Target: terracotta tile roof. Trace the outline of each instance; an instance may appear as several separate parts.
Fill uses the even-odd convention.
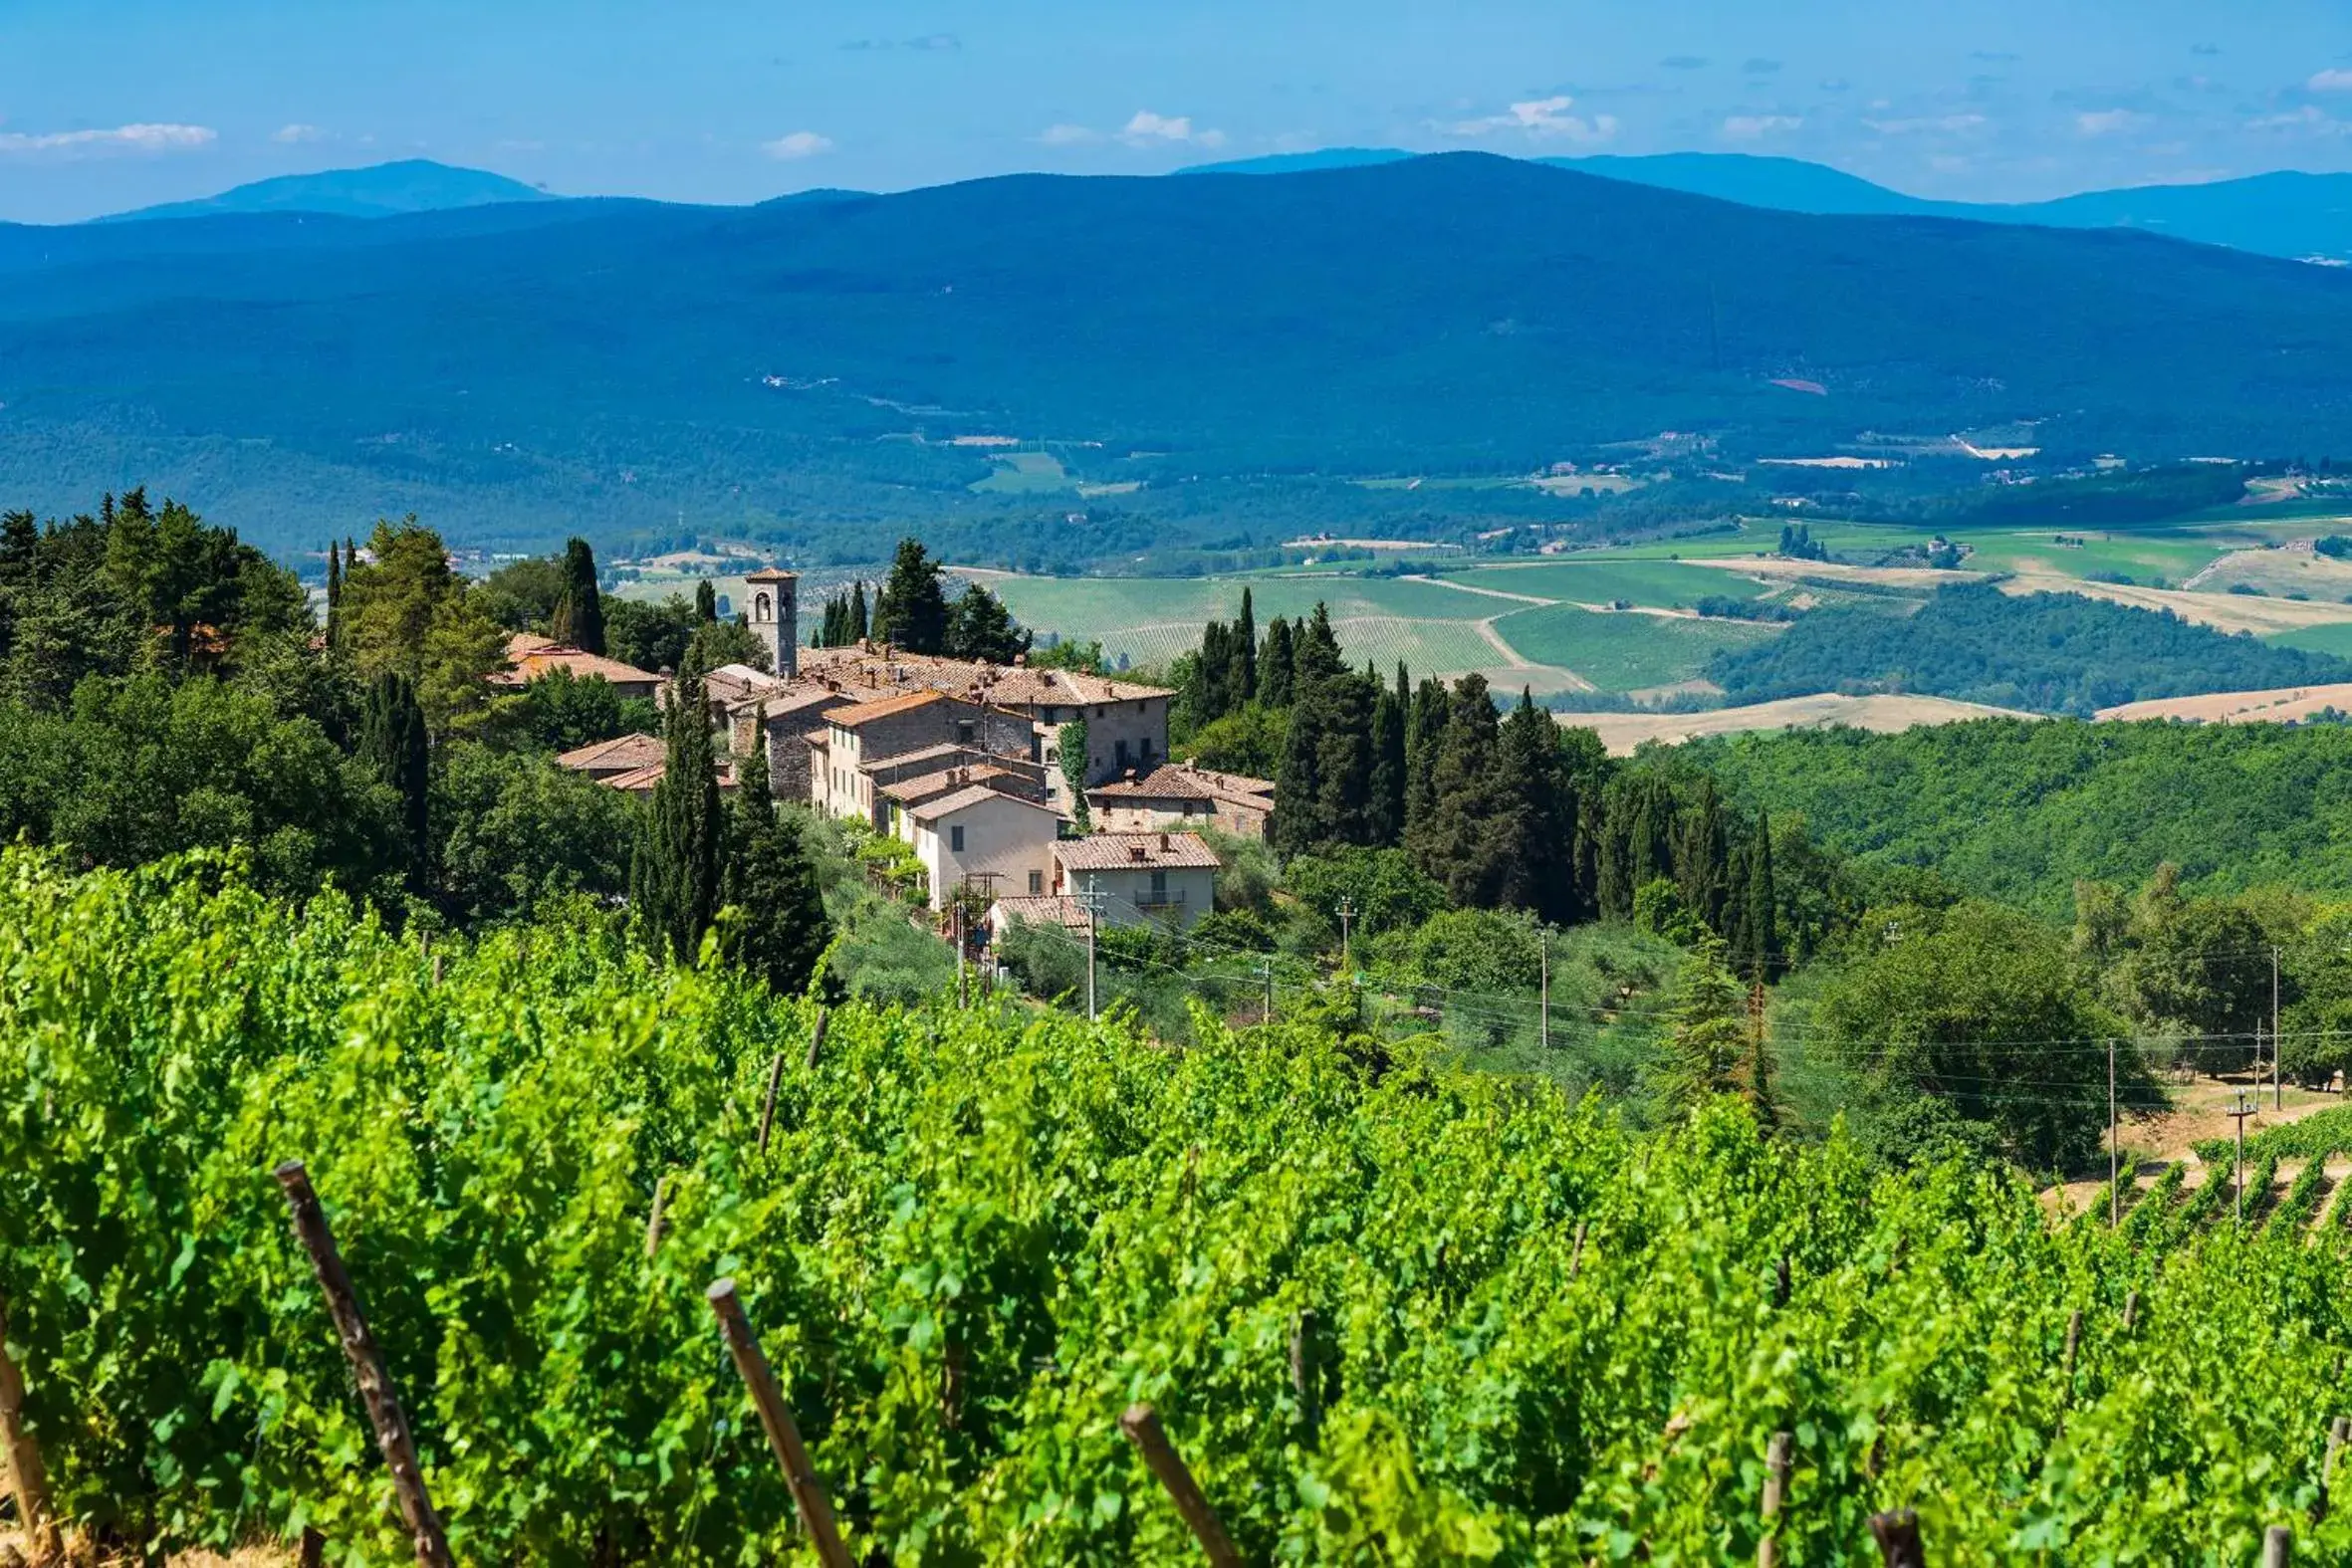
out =
[[[624,771],[645,767],[661,761],[665,752],[664,742],[658,737],[642,734],[631,734],[586,746],[560,755],[557,760],[561,766],[582,771]]]
[[[936,690],[927,689],[854,705],[825,715],[829,724],[840,728],[855,729],[867,723],[911,711],[948,700],[947,694]]]
[[[1023,896],[1000,897],[990,911],[992,920],[997,914],[1035,924],[1060,925],[1066,929],[1084,931],[1089,923],[1085,906],[1074,898],[1058,895]]]
[[[661,677],[614,660],[531,634],[518,633],[509,638],[507,653],[512,668],[492,673],[491,685],[521,687],[561,667],[577,678],[599,677],[614,685],[659,685]]]
[[[1086,791],[1089,798],[1122,799],[1227,799],[1271,808],[1277,786],[1269,781],[1199,769],[1189,764],[1162,764],[1148,774],[1091,787]]]
[[[666,762],[658,761],[651,765],[604,778],[599,782],[609,787],[633,793],[650,793],[666,775]],[[723,791],[736,787],[735,769],[731,761],[717,765],[718,785]]]
[[[919,821],[935,821],[981,804],[996,801],[1007,801],[1053,816],[1059,815],[1053,808],[1042,803],[980,784],[966,786],[946,795],[908,807],[908,814]]]
[[[1220,868],[1223,862],[1196,833],[1141,832],[1137,833],[1099,833],[1056,843],[1054,856],[1065,871],[1104,871],[1125,869]]]
[[[915,803],[972,784],[984,784],[1001,792],[1012,792],[996,781],[1019,782],[1021,776],[1009,770],[987,765],[946,770],[901,780],[881,786],[880,792],[887,797],[905,803]]]

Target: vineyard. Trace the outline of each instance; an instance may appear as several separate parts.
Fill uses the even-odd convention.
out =
[[[1234,1031],[1204,1014],[1188,1048],[1019,1005],[831,1008],[771,996],[730,974],[654,968],[584,902],[556,923],[432,949],[338,900],[274,904],[219,858],[71,877],[43,855],[0,857],[0,1309],[56,1509],[83,1538],[145,1551],[324,1538],[326,1562],[410,1561],[391,1486],[272,1168],[304,1160],[415,1433],[420,1467],[459,1563],[755,1563],[804,1560],[811,1547],[704,1294],[733,1276],[856,1560],[897,1563],[1197,1561],[1187,1526],[1119,1427],[1130,1403],[1149,1401],[1246,1561],[1756,1561],[1774,1433],[1791,1438],[1773,1543],[1780,1563],[1877,1562],[1870,1516],[1913,1507],[1936,1562],[2252,1562],[2269,1527],[2291,1525],[2303,1561],[2352,1556],[2352,1525],[2326,1509],[2329,1420],[2352,1405],[2344,1212],[2301,1181],[2266,1223],[2232,1223],[2225,1184],[2158,1181],[2110,1232],[2105,1211],[2055,1228],[2016,1178],[1963,1165],[1875,1177],[1847,1145],[1767,1139],[1729,1101],[1658,1134],[1536,1084],[1398,1061],[1370,1071],[1303,1026]]]

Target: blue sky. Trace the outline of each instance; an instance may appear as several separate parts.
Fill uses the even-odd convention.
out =
[[[1021,169],[1149,173],[1215,158],[1345,144],[1530,152],[1753,150],[1818,159],[1923,195],[2028,200],[2087,188],[2295,168],[2352,170],[2352,0],[1205,0],[1147,5],[1125,0],[840,0],[721,5],[699,0],[0,0],[0,219],[61,222],[272,175],[417,155],[492,168],[569,193],[638,193],[683,200],[746,201],[822,184],[885,190]]]

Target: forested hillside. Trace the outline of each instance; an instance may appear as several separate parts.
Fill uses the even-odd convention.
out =
[[[1916,693],[2032,711],[2089,716],[2104,708],[2143,699],[2352,680],[2352,664],[2332,656],[2273,646],[2248,636],[2226,634],[2176,616],[2067,593],[2006,594],[1991,584],[1963,583],[1942,586],[1915,615],[1903,616],[1832,611],[1804,617],[1778,637],[1719,655],[1709,671],[1734,703],[1759,702],[1827,691]]]
[[[146,1553],[316,1535],[328,1560],[390,1563],[412,1556],[270,1167],[305,1160],[416,1437],[421,1470],[459,1561],[779,1561],[804,1549],[792,1501],[714,1332],[703,1287],[734,1276],[855,1559],[1185,1560],[1186,1527],[1115,1424],[1129,1401],[1150,1401],[1246,1559],[1474,1561],[1750,1560],[1759,1548],[1770,1435],[1789,1433],[1792,1459],[1772,1533],[1788,1561],[1857,1560],[1874,1510],[1913,1506],[1938,1557],[2242,1561],[2281,1519],[2317,1561],[2352,1549],[2352,1518],[2323,1506],[2327,1413],[2352,1401],[2341,1237],[2310,1246],[2296,1228],[2203,1233],[2194,1214],[2151,1204],[2121,1229],[2052,1226],[2022,1184],[1957,1163],[1880,1177],[1844,1142],[1767,1141],[1739,1104],[1714,1104],[1666,1134],[1633,1135],[1592,1102],[1410,1060],[1370,1073],[1309,1028],[1208,1028],[1178,1053],[1129,1029],[1002,1008],[836,1008],[814,1048],[815,1008],[716,970],[656,969],[583,914],[432,957],[335,896],[302,907],[258,897],[217,859],[79,879],[16,849],[0,860],[0,1281],[56,1505],[95,1536]]]
[[[1822,451],[1864,432],[1945,432],[2034,420],[2040,446],[2150,458],[2352,451],[2335,346],[2352,334],[2352,279],[2328,270],[2132,234],[1766,211],[1532,163],[1463,154],[1266,179],[1004,178],[875,197],[710,210],[631,202],[541,202],[370,220],[241,216],[56,230],[0,229],[1,485],[48,508],[139,475],[210,506],[232,499],[258,542],[308,541],[304,519],[422,512],[456,533],[520,543],[697,519],[814,525],[902,516],[910,503],[1066,528],[1079,483],[1143,488],[1100,498],[1106,512],[1159,516],[1157,487],[1274,475],[1522,474],[1665,430],[1710,430],[1730,457]],[[948,444],[966,434],[1046,442],[1076,481],[1043,501],[972,489],[992,474],[985,451]]]
[[[2202,726],[2160,722],[2104,724],[1987,720],[1880,736],[1843,728],[1694,741],[1680,763],[1707,771],[1736,801],[1797,817],[1838,849],[1884,863],[1936,869],[1964,887],[2058,914],[2068,910],[2078,878],[2136,881],[2169,862],[2193,884],[2228,890],[2274,883],[2333,893],[2352,892],[2352,731],[2343,727]]]

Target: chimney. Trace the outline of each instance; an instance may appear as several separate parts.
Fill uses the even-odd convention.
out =
[[[1135,862],[1143,862],[1147,857],[1147,851],[1145,846],[1141,844],[1132,844],[1130,848],[1130,859]]]
[[[1164,853],[1172,848],[1170,834],[1163,832],[1159,835],[1160,841],[1160,848]]]
[[[1023,668],[1027,666],[1028,656],[1026,652],[1017,652],[1012,660],[1015,668]]]

